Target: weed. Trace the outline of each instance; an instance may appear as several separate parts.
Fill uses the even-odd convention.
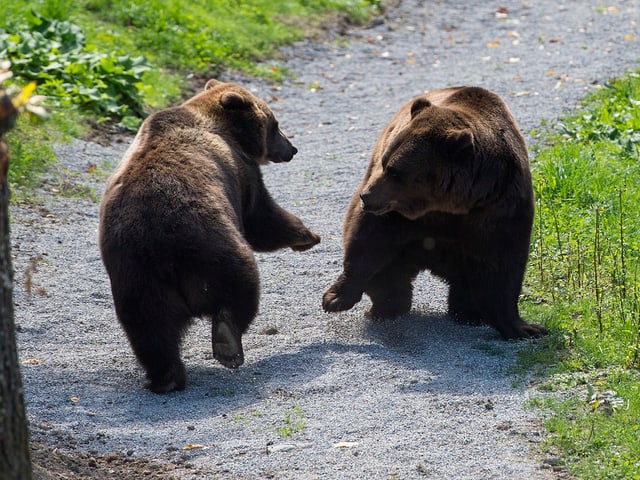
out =
[[[307,427],[305,420],[306,418],[306,413],[300,406],[294,406],[285,415],[282,426],[277,428],[276,429],[277,434],[284,438],[288,438],[297,433],[303,432]]]

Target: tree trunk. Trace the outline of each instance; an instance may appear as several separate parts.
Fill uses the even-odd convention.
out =
[[[17,113],[7,96],[1,95],[0,100],[0,480],[28,480],[32,478],[27,421],[24,407],[23,390],[18,361],[16,346],[13,301],[13,271],[11,261],[8,205],[10,196],[7,178],[9,159],[8,150],[3,135],[12,125]]]

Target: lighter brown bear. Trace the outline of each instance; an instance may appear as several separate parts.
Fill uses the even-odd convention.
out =
[[[306,228],[299,219],[276,204],[265,187],[259,166],[271,162],[289,162],[297,151],[280,130],[276,118],[265,103],[237,85],[210,80],[202,92],[180,106],[153,113],[142,125],[133,143],[108,183],[101,203],[99,241],[103,261],[110,279],[116,313],[136,356],[146,371],[148,388],[157,393],[183,389],[186,383],[185,367],[180,357],[181,340],[191,320],[200,316],[211,320],[213,356],[226,367],[237,368],[244,360],[241,338],[257,313],[259,294],[259,277],[252,251],[271,251],[285,246],[301,252],[317,244],[321,238]]]
[[[375,147],[368,169],[349,206],[343,228],[344,256],[343,272],[323,296],[323,308],[329,312],[348,310],[360,301],[364,292],[371,298],[372,306],[368,314],[375,318],[392,318],[409,313],[412,303],[412,283],[419,272],[427,269],[448,283],[448,314],[465,323],[492,325],[506,339],[536,337],[547,333],[542,326],[525,322],[519,315],[518,302],[527,262],[534,211],[534,200],[526,146],[515,120],[503,100],[494,93],[475,87],[458,87],[434,91],[413,99],[400,110],[384,130]]]

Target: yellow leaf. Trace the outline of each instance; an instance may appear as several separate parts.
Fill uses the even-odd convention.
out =
[[[25,86],[19,95],[17,95],[13,100],[14,108],[18,108],[28,102],[29,98],[35,89],[36,87],[36,82],[32,82]]]
[[[79,397],[75,396],[71,396],[70,399],[71,402],[75,404],[79,402],[80,401]]]
[[[636,40],[636,36],[632,35],[627,35],[623,38],[627,41],[632,41]]]

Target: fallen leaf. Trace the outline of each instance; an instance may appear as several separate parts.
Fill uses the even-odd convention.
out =
[[[487,44],[487,48],[493,49],[498,47],[500,44],[500,40],[497,39]]]
[[[267,453],[274,453],[280,451],[288,451],[296,449],[296,445],[292,444],[281,444],[279,445],[271,445],[267,446]]]
[[[508,15],[508,10],[506,7],[502,7],[502,5],[495,13],[495,17],[498,18],[506,18]]]
[[[624,38],[625,41],[632,41],[636,40],[636,36],[634,35],[626,35]]]
[[[547,71],[546,74],[548,76],[552,76],[556,75],[556,72],[554,71]]]
[[[183,447],[183,450],[187,450],[204,449],[208,449],[213,447],[211,446],[207,446],[199,444],[191,444]]]
[[[73,403],[75,404],[79,402],[80,401],[79,397],[75,396],[71,396],[69,400]]]
[[[340,442],[333,445],[334,448],[352,448],[358,445],[360,443],[358,442],[350,442],[342,441],[344,442]]]
[[[607,10],[610,13],[618,13],[618,8],[614,6],[610,6],[612,7],[608,7]]]
[[[21,362],[22,365],[40,365],[42,362],[38,359],[34,358],[30,358]]]

